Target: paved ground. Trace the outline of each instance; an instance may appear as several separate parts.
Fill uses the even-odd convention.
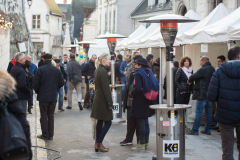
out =
[[[79,111],[77,104],[76,102],[72,110],[67,110],[63,112],[56,111],[55,116],[55,135],[53,141],[46,141],[47,147],[58,150],[62,153],[62,157],[59,159],[66,160],[150,160],[156,152],[156,135],[155,137],[156,126],[155,117],[149,118],[151,131],[150,136],[150,150],[143,152],[132,152],[130,146],[126,146],[124,147],[119,145],[119,142],[124,139],[126,132],[126,123],[120,124],[113,124],[110,129],[103,143],[105,146],[110,148],[110,151],[107,153],[94,153],[94,141],[92,137],[91,120],[89,116],[92,111],[85,109],[83,111]],[[204,135],[194,136],[186,136],[186,160],[221,160],[221,146],[220,135],[217,131],[213,131],[211,136]],[[52,152],[48,152],[48,160],[53,159],[57,154]],[[235,152],[234,154],[236,160],[237,158],[237,151],[235,145]],[[136,144],[136,140],[134,138],[134,144]],[[192,126],[192,124],[187,124],[188,126]],[[64,102],[64,103],[66,107],[66,102]],[[76,96],[73,98],[76,99]]]

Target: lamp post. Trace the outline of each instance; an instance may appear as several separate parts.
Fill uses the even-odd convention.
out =
[[[98,39],[107,39],[107,42],[111,57],[111,81],[112,93],[113,105],[114,103],[113,112],[114,117],[113,122],[115,123],[124,122],[126,121],[122,119],[122,107],[121,100],[119,100],[119,98],[121,94],[115,93],[117,92],[116,88],[120,90],[123,85],[116,85],[115,82],[115,64],[114,53],[117,41],[117,38],[125,38],[124,36],[117,34],[105,34],[107,35],[99,36]],[[120,101],[120,103],[117,102]],[[119,95],[118,97],[116,96]]]
[[[167,104],[152,105],[150,108],[157,109],[156,123],[157,123],[156,127],[157,135],[156,133],[157,139],[157,157],[153,157],[153,159],[166,160],[170,158],[173,160],[185,160],[185,129],[184,125],[185,121],[185,109],[192,107],[189,105],[174,105],[174,96],[173,63],[172,63],[174,56],[173,51],[174,53],[173,46],[177,34],[178,28],[178,23],[196,22],[200,20],[191,19],[187,17],[182,16],[173,14],[163,15],[155,16],[140,22],[155,23],[160,23],[161,33],[164,41],[166,45],[166,58],[167,64],[166,62],[167,84]]]
[[[27,1],[29,8],[29,10],[32,4],[32,0],[27,0]]]
[[[85,52],[85,63],[87,63],[87,60],[89,48],[91,44],[96,44],[94,42],[88,41],[80,41],[82,42],[78,42],[78,44],[82,45]]]

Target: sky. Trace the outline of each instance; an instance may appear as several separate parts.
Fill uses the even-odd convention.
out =
[[[63,3],[64,0],[55,0],[55,1],[57,4],[62,3]],[[71,0],[67,0],[67,3],[70,4],[71,2]]]

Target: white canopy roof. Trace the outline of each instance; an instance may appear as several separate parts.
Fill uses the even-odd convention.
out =
[[[178,44],[179,43],[183,44],[202,43],[210,43],[216,41],[223,41],[223,39],[219,39],[219,38],[217,35],[218,32],[219,34],[221,29],[222,31],[222,26],[227,26],[229,22],[230,19],[234,19],[236,16],[235,17],[231,17],[229,14],[229,11],[221,2],[208,16],[201,21],[200,20],[199,24],[194,27],[189,31],[183,33],[181,37],[177,37]],[[227,30],[223,31],[226,32],[226,31]]]
[[[88,52],[88,56],[90,57],[94,54],[96,54],[98,58],[102,53],[109,53],[109,50],[107,44],[107,39],[95,39],[94,42],[96,44],[91,44]]]
[[[228,37],[229,40],[240,40],[240,20],[239,20],[231,26],[229,27],[228,32],[229,32]]]
[[[161,47],[165,46],[165,44],[163,40],[162,36],[160,32],[160,27],[154,31],[152,35],[150,35],[145,38],[139,41],[141,42],[137,44],[138,48],[158,47],[162,46]],[[193,22],[191,23],[179,23],[178,26],[178,32],[177,36],[180,36],[178,35],[183,34],[181,33],[190,29],[199,23],[200,22]],[[200,20],[200,16],[192,10],[189,10],[185,15],[185,16],[193,19],[197,19]]]
[[[146,30],[146,28],[144,26],[140,25],[133,33],[129,35],[129,37],[123,40],[121,40],[118,44],[117,42],[117,46],[116,49],[119,50],[123,49],[127,47],[127,43],[133,39],[135,38]]]
[[[130,49],[135,49],[139,48],[135,45],[140,42],[140,40],[148,36],[153,34],[154,31],[158,28],[158,29],[160,28],[160,24],[158,23],[152,23],[144,32],[135,38],[128,42],[127,48]]]

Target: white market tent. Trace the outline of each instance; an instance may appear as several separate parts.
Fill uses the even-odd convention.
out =
[[[177,37],[177,41],[182,44],[186,44],[203,43],[222,42],[223,40],[224,38],[222,37],[223,39],[219,39],[219,38],[216,33],[220,31],[219,29],[222,27],[221,25],[225,26],[228,25],[228,19],[233,19],[234,17],[231,18],[229,14],[229,10],[221,3],[205,18],[201,21],[200,21],[198,25],[197,25],[189,31],[183,33],[181,37]],[[216,37],[212,36],[215,34]],[[224,31],[224,32],[228,33],[225,31]]]
[[[165,44],[163,40],[162,36],[160,32],[160,27],[155,30],[153,35],[149,36],[144,39],[142,39],[138,45],[139,48],[143,48],[156,47],[165,47]],[[178,29],[178,33],[177,36],[181,35],[182,33],[182,32],[186,31],[190,29],[199,23],[197,22],[193,22],[195,23],[179,23]],[[187,17],[194,19],[196,19],[200,20],[200,16],[192,10],[190,10],[184,15]],[[175,42],[176,44],[176,41]]]
[[[109,51],[107,43],[107,39],[95,39],[94,42],[96,44],[91,44],[88,52],[88,56],[90,57],[94,54],[96,54],[98,58],[102,53],[109,53]]]
[[[228,30],[229,35],[228,33],[228,39],[231,40],[240,40],[240,21],[237,21],[236,23],[229,27],[229,32]]]
[[[117,44],[116,50],[120,50],[126,48],[127,48],[127,43],[131,41],[131,40],[135,38],[145,31],[147,29],[142,25],[140,25],[133,33],[129,35],[129,37],[123,40],[118,43]]]
[[[160,24],[158,23],[152,23],[147,29],[138,36],[130,41],[128,42],[127,47],[129,49],[138,49],[136,45],[141,39],[146,37],[152,34],[153,34],[154,31],[158,28],[160,28]]]

